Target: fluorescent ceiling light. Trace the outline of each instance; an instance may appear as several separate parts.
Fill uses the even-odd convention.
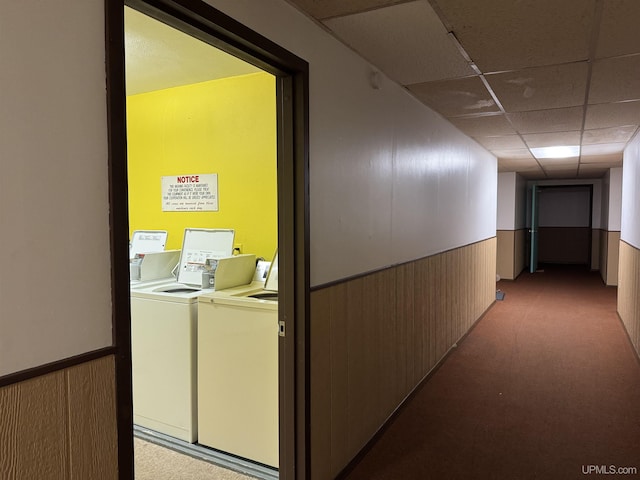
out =
[[[563,158],[578,157],[580,153],[580,146],[554,146],[550,147],[532,148],[530,150],[533,155],[538,159],[545,158]]]

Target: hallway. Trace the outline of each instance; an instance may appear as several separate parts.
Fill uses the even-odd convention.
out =
[[[496,302],[440,367],[416,392],[357,465],[342,477],[350,480],[399,479],[569,479],[612,472],[619,467],[621,475],[606,475],[615,478],[636,478],[640,469],[640,366],[616,312],[616,289],[604,286],[598,273],[574,267],[551,267],[535,274],[523,273],[515,282],[500,281],[497,285],[505,294],[504,300]]]

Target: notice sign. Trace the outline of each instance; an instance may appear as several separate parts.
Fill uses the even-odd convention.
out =
[[[218,191],[217,174],[197,174],[193,175],[162,176],[162,211],[218,211]]]

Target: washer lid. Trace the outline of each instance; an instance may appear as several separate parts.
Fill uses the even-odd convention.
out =
[[[265,290],[273,292],[278,292],[278,252],[277,248],[273,259],[270,265],[269,269],[265,283]]]
[[[202,272],[208,259],[218,259],[232,255],[234,239],[234,229],[199,229],[187,228],[185,230],[177,278],[178,283],[201,286],[202,280]]]
[[[152,230],[137,230],[133,232],[130,244],[130,259],[135,258],[136,254],[143,253],[159,252],[164,251],[168,234],[168,231]]]

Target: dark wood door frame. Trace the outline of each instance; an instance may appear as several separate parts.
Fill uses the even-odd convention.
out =
[[[278,233],[280,284],[279,307],[280,320],[285,322],[286,335],[280,338],[279,355],[280,399],[280,478],[286,480],[310,478],[309,437],[309,287],[308,128],[309,68],[305,61],[200,0],[105,0],[106,26],[106,51],[111,223],[113,317],[117,391],[119,479],[133,480],[133,432],[128,244],[129,240],[124,53],[124,8],[125,4],[275,75],[277,88],[278,155],[277,168],[278,190]]]

